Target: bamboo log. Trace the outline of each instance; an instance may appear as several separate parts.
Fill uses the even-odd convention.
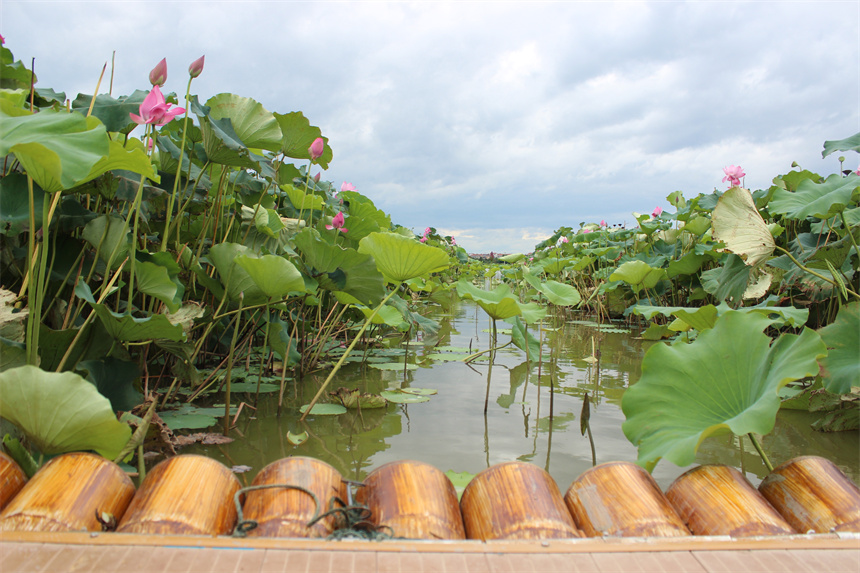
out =
[[[467,538],[486,540],[502,539],[506,540],[521,539],[554,539],[583,537],[582,532],[578,530],[555,482],[547,472],[535,465],[521,462],[506,462],[491,467],[477,474],[466,487],[461,498],[461,505]]]
[[[788,523],[799,532],[811,532],[821,533],[847,531],[860,533],[860,488],[841,472],[833,462],[817,456],[802,456],[789,461],[776,468],[759,486],[759,490],[764,496],[785,518]]]
[[[278,537],[325,537],[332,533],[338,524],[334,515],[323,518],[308,528],[308,524],[316,515],[324,513],[329,509],[331,499],[336,496],[343,498],[341,474],[328,463],[308,457],[290,457],[268,464],[253,480],[252,487],[285,484],[302,488],[313,493],[316,497],[320,507],[308,493],[295,488],[269,488],[250,491],[246,493],[243,507],[244,519],[257,521],[257,527],[248,531],[247,536]]]
[[[629,462],[609,462],[597,466],[585,472],[571,484],[564,499],[578,527],[589,537],[607,536],[642,537],[670,537],[691,535],[689,531],[650,474],[640,466]]]
[[[117,521],[122,517],[134,494],[134,486],[129,477],[115,464],[95,454],[76,452],[62,455],[52,459],[39,470],[23,487],[0,514],[0,531],[101,531],[103,527],[96,516],[112,517]]]
[[[369,520],[375,525],[386,529],[394,536],[415,539],[465,539],[464,525],[454,486],[445,474],[431,465],[415,461],[398,461],[383,465],[370,473],[364,481],[364,486],[357,491],[356,502],[367,505],[371,512]]]
[[[233,496],[240,488],[240,482],[227,467],[213,459],[198,455],[180,455],[162,461],[149,472],[116,531],[126,533],[220,535],[230,533],[237,516]]]
[[[27,480],[26,474],[11,457],[0,451],[0,510],[2,510],[7,504],[22,488]]]
[[[796,533],[785,520],[748,481],[739,471],[731,467],[720,465],[703,465],[685,473],[675,480],[666,491],[666,496],[694,535],[726,535],[737,537],[789,534]]]

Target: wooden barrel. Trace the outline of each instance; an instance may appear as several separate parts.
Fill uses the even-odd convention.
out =
[[[0,451],[0,510],[2,510],[13,497],[19,492],[26,482],[27,478],[25,473],[11,457]]]
[[[555,482],[547,472],[535,465],[522,462],[506,462],[491,467],[477,474],[466,487],[461,498],[461,505],[467,538],[489,540],[500,539],[509,540],[518,539],[553,539],[583,537],[583,533],[578,530]]]
[[[791,534],[795,532],[785,520],[764,498],[739,471],[731,467],[720,465],[703,465],[685,473],[675,480],[666,491],[666,496],[694,535],[724,535],[739,537]]]
[[[841,472],[835,464],[828,460],[817,456],[802,456],[789,461],[776,468],[759,486],[759,490],[764,496],[783,516],[793,528],[802,533],[812,531],[818,533],[837,531],[860,532],[860,488]]]
[[[356,495],[356,501],[367,506],[371,512],[369,520],[383,531],[397,537],[416,539],[465,539],[465,531],[455,488],[446,475],[438,469],[426,463],[414,461],[398,461],[382,465],[368,475],[364,482],[364,486],[359,488]]]
[[[290,457],[273,462],[260,471],[252,483],[252,487],[285,484],[302,488],[315,494],[319,507],[311,495],[298,489],[288,488],[270,488],[247,491],[243,507],[244,519],[257,522],[257,527],[248,531],[247,536],[284,537],[326,537],[336,528],[337,520],[335,516],[329,516],[318,521],[311,528],[307,525],[316,515],[324,513],[329,509],[331,499],[336,496],[345,499],[342,490],[342,475],[328,463],[308,457]]]
[[[577,525],[587,536],[667,537],[691,535],[689,531],[650,474],[640,466],[630,462],[608,462],[589,469],[572,483],[564,498],[567,505]]]
[[[23,487],[0,514],[0,530],[27,531],[103,531],[97,515],[112,516],[117,522],[122,517],[134,495],[134,486],[131,480],[117,465],[102,457],[91,453],[76,452],[59,456],[46,463]]]
[[[241,487],[238,480],[229,469],[216,460],[198,455],[180,455],[165,460],[156,465],[146,476],[116,531],[127,533],[221,535],[231,532],[237,516],[233,496]]]

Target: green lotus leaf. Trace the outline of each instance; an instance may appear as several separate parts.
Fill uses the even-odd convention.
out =
[[[727,250],[741,257],[748,266],[755,267],[760,265],[770,257],[775,247],[775,242],[765,222],[758,211],[748,190],[738,187],[732,187],[721,196],[712,214],[713,239],[724,243]]]
[[[363,238],[372,233],[387,229],[391,226],[390,216],[383,211],[375,207],[370,200],[363,201],[356,198],[356,196],[362,196],[356,192],[342,192],[338,197],[349,203],[348,236],[350,240],[358,242]]]
[[[344,248],[326,243],[314,229],[305,229],[294,237],[295,243],[307,265],[313,270],[313,274],[319,280],[321,289],[346,292],[360,303],[375,307],[385,296],[384,279],[371,256],[367,254],[362,254],[351,248]]]
[[[240,294],[244,294],[243,304],[247,306],[252,304],[263,303],[266,299],[265,295],[248,272],[235,261],[241,255],[255,257],[255,252],[248,247],[237,243],[224,243],[215,244],[210,250],[207,257],[217,270],[231,301],[238,301]]]
[[[109,459],[115,458],[131,438],[131,430],[128,425],[118,421],[108,399],[98,393],[94,385],[75,373],[69,372],[46,372],[34,366],[23,366],[0,373],[0,415],[20,428],[40,452],[47,454],[92,450]]]
[[[98,256],[107,265],[113,253],[113,258],[110,262],[110,270],[114,270],[122,264],[128,253],[130,232],[123,219],[116,215],[102,215],[87,223],[82,232],[82,238],[98,249]]]
[[[94,310],[109,334],[116,340],[124,342],[137,342],[161,339],[177,341],[184,341],[186,337],[182,325],[171,323],[167,316],[162,314],[157,314],[144,318],[138,318],[128,314],[115,313],[103,304],[91,304]]]
[[[323,404],[317,403],[311,408],[310,415],[339,415],[347,412],[347,408],[339,404]],[[303,414],[308,410],[308,404],[306,404],[300,407],[300,412]]]
[[[658,343],[647,351],[643,360],[641,379],[625,392],[622,399],[622,409],[626,418],[622,428],[628,440],[639,449],[638,463],[650,470],[664,457],[681,467],[694,462],[698,447],[706,437],[731,432],[738,436],[749,433],[766,434],[773,429],[780,404],[779,391],[788,382],[816,374],[818,370],[817,359],[826,354],[826,348],[817,333],[807,328],[800,335],[784,334],[774,341],[761,332],[772,323],[766,316],[729,311],[718,319],[713,328],[702,332],[693,343],[674,346]]]
[[[517,347],[527,353],[528,360],[533,361],[540,360],[541,348],[540,340],[536,338],[528,331],[518,315],[508,320],[512,324],[511,333],[512,340]]]
[[[804,219],[810,216],[825,219],[830,217],[842,211],[852,203],[853,198],[860,188],[860,176],[853,173],[845,177],[837,173],[831,175],[823,183],[817,183],[811,180],[802,181],[795,192],[791,192],[785,189],[776,189],[768,205],[768,210],[773,214],[780,214],[789,219]]]
[[[311,126],[309,120],[300,112],[292,112],[287,114],[274,113],[283,135],[281,146],[283,153],[288,157],[307,160],[311,159],[309,149],[314,140],[322,135],[319,127]],[[333,153],[326,138],[324,138],[325,145],[322,156],[315,161],[323,169],[327,169],[333,157]]]
[[[645,288],[653,288],[666,274],[664,269],[652,267],[643,261],[637,260],[626,262],[617,268],[610,276],[610,280],[615,281],[620,280],[631,286],[636,293]]]
[[[92,101],[92,95],[79,94],[72,103],[72,109],[86,115],[92,104],[92,115],[98,118],[105,126],[108,132],[130,133],[137,125],[130,117],[130,113],[139,114],[141,105],[149,92],[142,90],[135,90],[131,95],[114,98],[107,94],[100,94],[96,96],[94,105]]]
[[[860,360],[858,360],[858,349],[860,349],[860,303],[853,302],[841,308],[834,322],[818,331],[829,351],[827,356],[821,360],[824,387],[830,392],[838,394],[846,394],[855,386],[860,386]]]
[[[538,290],[553,304],[557,306],[573,306],[578,305],[581,301],[581,296],[575,287],[552,280],[546,280]]]
[[[323,210],[323,198],[314,194],[308,194],[290,184],[279,186],[287,195],[290,201],[296,210]]]
[[[670,261],[667,270],[667,276],[671,279],[683,275],[691,275],[697,273],[706,262],[713,260],[711,256],[690,252],[677,260]]]
[[[87,118],[80,114],[56,111],[48,109],[36,114],[14,107],[11,101],[0,98],[0,156],[14,154],[30,177],[46,192],[54,192],[73,187],[86,179],[94,165],[109,153],[109,140],[104,125],[94,117]]]
[[[360,241],[358,252],[372,255],[378,269],[389,282],[396,283],[426,275],[446,269],[449,265],[449,257],[444,250],[419,243],[416,239],[393,233],[379,232],[368,235]]]
[[[850,137],[840,140],[830,140],[824,142],[824,148],[822,152],[822,158],[826,157],[830,154],[839,151],[849,151],[851,150],[860,152],[860,132]]]
[[[138,260],[135,267],[136,286],[139,291],[154,297],[164,303],[170,312],[177,312],[180,308],[185,288],[179,278],[180,267],[168,253],[152,253],[138,252]]]
[[[27,178],[23,173],[12,172],[0,178],[0,233],[9,236],[14,236],[28,229],[30,225],[30,213],[29,192]],[[33,192],[35,224],[38,229],[42,227],[42,207],[45,194],[40,188],[34,186]]]
[[[395,403],[409,404],[412,403],[421,403],[430,401],[430,398],[427,396],[412,394],[404,391],[398,390],[393,391],[389,390],[381,391],[381,396],[390,402]]]
[[[236,264],[246,271],[253,280],[255,284],[268,299],[280,299],[292,292],[305,292],[305,286],[303,278],[298,269],[289,261],[283,257],[275,255],[266,255],[256,258],[246,255],[239,255],[234,259]]]
[[[309,437],[308,432],[303,432],[295,434],[290,431],[288,431],[286,435],[288,441],[292,444],[298,446],[307,441]]]
[[[283,133],[275,116],[264,108],[260,103],[250,98],[228,93],[223,93],[212,97],[205,104],[209,109],[209,116],[215,120],[230,119],[233,129],[243,143],[250,148],[259,148],[276,152],[280,151],[283,138]]]
[[[419,369],[417,365],[412,363],[396,362],[387,362],[383,363],[369,363],[368,366],[379,370],[392,371],[415,370]]]
[[[517,299],[510,293],[510,289],[507,284],[502,284],[498,286],[492,291],[485,291],[476,287],[465,279],[461,278],[457,284],[457,292],[460,297],[474,300],[490,317],[496,320],[504,320],[522,314],[522,309]]]

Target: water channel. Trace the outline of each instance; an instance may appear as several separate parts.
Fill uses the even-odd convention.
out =
[[[642,357],[652,342],[640,340],[637,330],[622,323],[600,324],[569,313],[546,317],[544,324],[544,353],[551,353],[551,359],[528,366],[523,352],[511,345],[497,352],[492,367],[487,360],[471,363],[430,359],[442,348],[467,353],[489,348],[491,321],[473,301],[446,300],[427,304],[423,313],[443,325],[437,336],[413,338],[408,345],[407,362],[418,366],[411,370],[382,370],[357,362],[345,365],[329,388],[358,388],[373,395],[390,388],[426,388],[438,391],[426,403],[390,404],[381,409],[352,410],[337,416],[311,416],[299,424],[299,406],[308,402],[329,372],[308,373],[299,385],[289,381],[284,413],[277,417],[277,393],[261,394],[256,412],[244,409],[230,435],[236,440],[224,445],[194,445],[182,449],[181,453],[201,453],[228,465],[251,468],[239,476],[247,484],[265,465],[284,457],[300,455],[318,458],[336,467],[346,479],[361,480],[378,465],[397,460],[420,460],[446,471],[476,473],[494,464],[514,460],[527,461],[543,467],[553,476],[563,493],[574,479],[593,465],[590,440],[580,432],[580,417],[586,392],[590,398],[590,421],[597,463],[620,460],[635,461],[638,453],[622,433],[621,398],[626,388],[638,381]],[[860,434],[856,431],[823,434],[809,428],[816,417],[805,412],[780,411],[774,431],[763,438],[763,446],[774,465],[800,455],[818,455],[830,459],[856,483],[860,481]],[[708,437],[699,448],[697,463],[723,463],[740,469],[755,486],[768,471],[748,441],[731,436]],[[652,474],[663,489],[687,469],[662,460]],[[290,443],[286,434],[307,432],[308,440],[298,446]],[[592,340],[599,353],[599,363],[585,361],[592,353]],[[233,400],[253,403],[253,395],[240,394]],[[509,341],[510,335],[500,331],[499,344]],[[489,380],[488,412],[483,409]],[[500,330],[509,325],[499,321]]]

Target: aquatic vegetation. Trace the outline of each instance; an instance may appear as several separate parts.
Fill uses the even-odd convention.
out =
[[[158,403],[158,413],[174,424],[208,424],[220,417],[229,433],[233,391],[278,392],[281,405],[294,381],[323,367],[329,373],[302,414],[345,416],[344,396],[325,392],[344,363],[357,360],[387,374],[418,368],[403,353],[374,364],[373,350],[437,336],[440,326],[420,313],[423,303],[444,304],[457,296],[474,300],[493,319],[492,351],[498,346],[496,320],[508,320],[513,344],[526,352],[526,362],[543,362],[545,318],[580,310],[595,315],[596,333],[623,331],[610,318],[644,322],[646,337],[660,341],[647,359],[648,371],[663,371],[667,360],[679,361],[668,381],[678,386],[689,361],[707,360],[725,334],[779,355],[819,337],[825,351],[802,350],[804,372],[822,389],[855,405],[857,312],[860,257],[860,174],[849,170],[826,176],[798,169],[776,177],[770,189],[750,191],[740,187],[745,171],[734,165],[722,169],[731,188],[686,198],[678,190],[665,197],[675,213],[658,206],[649,214],[635,214],[635,229],[590,222],[559,229],[528,252],[476,261],[454,239],[429,226],[420,235],[398,225],[350,182],[337,188],[321,176],[335,157],[329,139],[300,112],[274,113],[252,98],[223,92],[202,102],[191,91],[191,82],[203,72],[204,56],[191,63],[184,104],[167,89],[167,60],[161,60],[149,74],[151,89],[122,96],[95,93],[67,102],[64,94],[32,86],[30,72],[2,45],[0,105],[0,153],[5,159],[0,181],[0,246],[3,252],[0,315],[0,383],[2,416],[16,424],[33,452],[43,454],[80,447],[115,456],[130,440],[130,428],[114,416],[118,410]],[[52,409],[57,396],[70,394],[97,417],[84,441],[64,443],[63,436],[32,424],[13,392],[42,392],[45,411],[76,424],[77,415]],[[684,438],[686,446],[658,445],[638,424],[652,383],[645,377],[624,396],[631,438],[643,443],[640,460],[653,465],[655,458],[688,459],[701,437],[722,428],[720,419]],[[765,430],[774,404],[809,394],[810,380],[795,381],[793,370],[767,387],[766,408],[753,407],[731,431],[745,433]],[[227,392],[218,412],[182,410],[222,385]],[[453,356],[438,349],[426,360],[471,361],[489,350],[468,348]],[[860,134],[843,140],[825,142],[823,156],[840,151],[857,151]],[[423,402],[430,394],[388,388],[390,403]],[[19,388],[22,366],[34,379],[33,388]],[[857,406],[840,407],[841,429]],[[106,373],[121,373],[112,386]]]

